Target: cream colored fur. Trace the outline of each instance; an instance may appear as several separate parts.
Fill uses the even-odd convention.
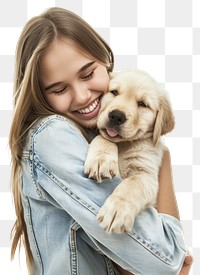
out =
[[[97,125],[101,135],[98,135],[92,142],[89,147],[88,155],[85,164],[85,172],[91,178],[93,178],[100,182],[105,178],[111,178],[116,175],[120,175],[123,180],[115,189],[111,195],[109,196],[100,210],[97,217],[102,227],[109,233],[121,233],[131,231],[137,214],[144,209],[155,205],[159,186],[158,179],[159,169],[161,165],[164,147],[160,139],[161,136],[171,131],[174,126],[174,118],[171,106],[166,91],[149,75],[146,72],[138,70],[132,70],[112,74],[108,93],[103,97]]]

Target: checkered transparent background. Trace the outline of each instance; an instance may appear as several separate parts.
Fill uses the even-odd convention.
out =
[[[27,20],[33,16],[38,14],[48,7],[55,6],[63,7],[73,11],[81,16],[97,30],[110,44],[115,54],[115,70],[122,70],[132,68],[137,68],[145,70],[151,74],[166,87],[170,95],[176,119],[176,128],[171,134],[165,137],[165,141],[171,152],[175,186],[176,193],[185,235],[186,244],[193,254],[195,259],[191,274],[198,275],[200,268],[200,240],[199,236],[200,228],[200,110],[200,17],[200,0],[86,0],[45,0],[41,1],[35,0],[7,0],[0,3],[0,35],[1,39],[0,46],[0,173],[1,177],[0,194],[0,274],[27,274],[25,263],[24,251],[21,252],[22,256],[20,264],[17,257],[12,264],[9,259],[10,247],[10,231],[15,218],[9,183],[10,165],[10,157],[8,147],[8,136],[12,113],[12,96],[14,57],[16,43],[22,28]]]

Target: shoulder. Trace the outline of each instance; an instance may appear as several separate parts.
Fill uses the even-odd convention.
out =
[[[78,127],[74,123],[68,119],[62,116],[57,115],[53,115],[42,119],[35,124],[31,132],[29,143],[29,149],[33,154],[36,157],[46,164],[51,162],[53,159],[54,167],[56,162],[63,160],[67,157],[77,156],[77,153],[80,153],[83,157],[87,154],[88,143]]]
[[[31,130],[33,136],[37,136],[41,133],[45,131],[53,131],[57,130],[58,131],[67,130],[75,132],[78,134],[82,134],[80,130],[73,121],[70,120],[63,116],[59,115],[52,115],[41,119],[36,122]]]
[[[78,127],[70,120],[62,116],[58,115],[51,115],[40,120],[35,123],[33,127],[30,131],[29,138],[28,138],[30,146],[34,152],[36,152],[39,154],[45,151],[45,152],[49,150],[52,152],[60,151],[60,147],[64,149],[67,145],[69,151],[70,148],[76,148],[80,144],[89,144],[85,138]]]

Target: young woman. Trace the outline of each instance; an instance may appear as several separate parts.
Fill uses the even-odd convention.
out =
[[[109,73],[113,68],[113,55],[111,50],[102,38],[85,22],[73,13],[60,8],[51,8],[39,16],[32,18],[24,27],[17,46],[16,56],[14,90],[14,115],[10,133],[10,145],[12,156],[12,188],[14,199],[17,219],[13,229],[13,239],[11,255],[14,256],[17,245],[22,240],[25,246],[28,268],[31,274],[73,274],[94,275],[113,274],[177,274],[181,268],[185,258],[185,249],[172,182],[169,152],[164,155],[163,163],[160,173],[160,188],[157,205],[157,210],[152,208],[141,213],[136,220],[133,230],[128,234],[115,234],[107,235],[97,222],[96,215],[107,197],[121,180],[116,177],[112,180],[105,180],[101,185],[83,175],[83,168],[88,146],[88,142],[95,134],[96,121],[101,103],[101,98],[107,90],[109,79]]]

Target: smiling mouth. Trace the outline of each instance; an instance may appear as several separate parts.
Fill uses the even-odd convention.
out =
[[[100,100],[100,98],[98,98],[92,102],[88,107],[81,109],[80,109],[75,112],[82,114],[88,114],[92,112],[96,109],[99,104]]]

